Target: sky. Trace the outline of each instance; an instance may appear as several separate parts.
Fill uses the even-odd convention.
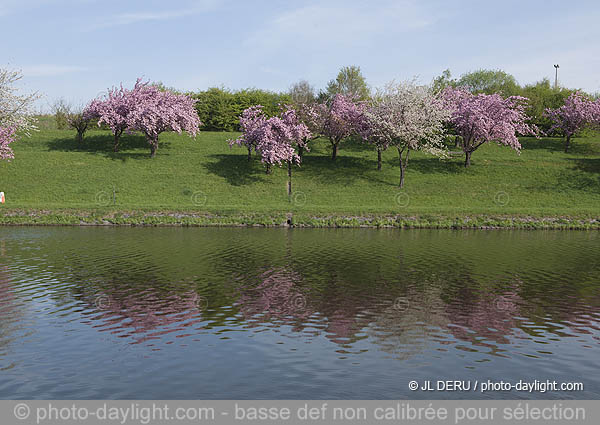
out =
[[[304,79],[320,90],[334,77],[342,66],[358,65],[371,88],[379,87],[392,80],[416,79],[426,84],[449,67],[454,77],[478,69],[501,69],[515,76],[521,84],[532,83],[546,77],[554,81],[554,64],[559,64],[559,83],[566,87],[600,93],[600,1],[542,1],[530,0],[476,1],[398,0],[363,1],[345,0],[297,1],[170,0],[0,0],[0,67],[23,70],[21,88],[25,91],[39,91],[43,96],[36,105],[44,112],[59,97],[74,105],[80,105],[121,83],[130,87],[140,77],[185,91],[221,86],[233,89],[253,87],[277,91],[287,90],[295,82]]]

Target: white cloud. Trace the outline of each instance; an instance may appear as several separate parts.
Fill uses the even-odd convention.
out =
[[[196,13],[196,10],[192,9],[183,9],[181,10],[177,10],[157,12],[140,12],[120,14],[113,17],[110,25],[126,25],[146,21],[156,21],[172,19],[187,16]]]
[[[0,16],[5,16],[19,12],[35,6],[35,5],[40,4],[40,1],[32,2],[30,1],[28,2],[16,0],[3,0],[0,4]]]
[[[39,77],[58,76],[71,73],[86,71],[88,68],[77,66],[60,65],[50,64],[38,64],[34,65],[30,65],[21,67],[22,72],[24,76],[29,77]]]
[[[318,49],[329,47],[342,46],[346,48],[355,43],[359,44],[363,41],[367,41],[374,37],[413,31],[427,27],[433,23],[433,18],[420,9],[417,3],[410,1],[394,1],[387,3],[380,3],[374,4],[367,2],[359,4],[350,4],[346,2],[337,3],[331,3],[302,7],[282,14],[278,16],[264,27],[248,37],[245,42],[248,47],[261,49],[274,50],[291,46],[303,46]]]
[[[139,11],[114,15],[98,25],[92,26],[89,29],[95,29],[121,25],[128,25],[142,22],[170,20],[194,15],[205,12],[214,8],[217,4],[216,0],[197,0],[187,8],[156,11]]]
[[[0,16],[4,16],[14,14],[21,14],[45,6],[59,7],[62,3],[70,3],[79,4],[86,2],[90,2],[95,0],[1,0],[0,9]]]

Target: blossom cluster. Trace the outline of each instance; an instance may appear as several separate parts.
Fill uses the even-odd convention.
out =
[[[550,131],[558,130],[564,133],[569,138],[574,134],[589,125],[600,125],[600,99],[595,101],[588,99],[580,92],[574,92],[565,100],[565,104],[555,109],[546,109],[546,115],[550,118],[553,123]]]
[[[332,143],[337,143],[355,132],[357,124],[361,118],[364,112],[365,104],[361,102],[355,102],[350,98],[341,94],[336,94],[330,103],[322,103],[315,106],[315,110],[316,123],[320,128],[320,133],[324,136],[329,138]]]
[[[13,151],[9,145],[15,140],[15,126],[10,126],[8,127],[0,127],[0,159],[7,160],[13,159],[14,155]]]
[[[11,128],[14,133],[18,131],[23,134],[27,134],[36,129],[34,114],[35,116],[34,102],[41,97],[38,93],[24,94],[19,93],[18,83],[21,79],[22,75],[20,71],[12,71],[4,69],[0,69],[0,127],[4,128],[3,133],[7,135]]]
[[[457,135],[461,137],[463,150],[467,153],[471,153],[484,143],[493,142],[507,146],[519,152],[521,148],[517,135],[539,135],[539,130],[533,125],[528,124],[525,112],[528,99],[520,96],[512,96],[505,98],[498,94],[473,94],[465,90],[448,87],[443,93],[444,99],[451,112],[451,122]]]
[[[33,104],[40,96],[36,93],[25,95],[20,94],[16,83],[22,78],[22,74],[18,71],[11,71],[4,69],[0,69],[0,159],[5,160],[9,160],[14,158],[14,153],[9,144],[15,141],[16,133],[28,135],[31,131],[36,129],[35,122]]]
[[[87,118],[98,117],[98,125],[105,123],[110,127],[115,137],[115,144],[123,131],[142,131],[151,145],[153,155],[158,143],[159,134],[165,131],[186,132],[195,137],[199,131],[200,121],[194,106],[195,101],[188,96],[177,94],[167,90],[161,90],[155,86],[138,79],[132,90],[122,87],[110,89],[104,99],[94,99],[83,112]]]
[[[257,105],[244,110],[240,118],[240,125],[243,133],[238,139],[229,141],[230,145],[236,144],[246,146],[249,150],[253,149],[260,154],[262,162],[268,165],[280,165],[285,162],[300,164],[300,157],[296,151],[297,147],[309,148],[306,146],[307,140],[311,138],[312,134],[307,125],[300,121],[295,110],[287,106],[280,115],[268,118],[264,114],[262,105]]]
[[[392,83],[387,86],[375,96],[373,102],[367,107],[362,116],[357,122],[357,131],[363,140],[374,145],[380,150],[384,150],[391,146],[401,149],[405,148],[424,151],[440,156],[444,156],[444,122],[449,119],[450,114],[444,102],[426,86],[419,86],[411,82],[397,84]]]
[[[240,128],[242,132],[241,136],[234,140],[229,140],[230,147],[236,144],[240,146],[245,145],[249,151],[251,151],[256,148],[261,136],[260,130],[267,119],[266,115],[264,113],[262,105],[256,105],[248,108],[243,111],[240,117]]]
[[[142,132],[151,140],[157,140],[159,134],[165,131],[174,131],[180,133],[184,131],[195,137],[199,131],[200,121],[194,106],[195,101],[188,96],[176,94],[169,91],[163,91],[154,85],[142,84],[138,83],[134,89],[134,101],[128,117],[128,124],[131,128]]]

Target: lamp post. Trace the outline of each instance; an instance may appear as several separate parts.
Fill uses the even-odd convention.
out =
[[[555,72],[555,81],[554,88],[557,89],[558,87],[558,80],[557,78],[559,65],[558,64],[554,64]]]

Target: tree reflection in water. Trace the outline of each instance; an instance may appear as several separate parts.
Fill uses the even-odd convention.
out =
[[[106,280],[95,279],[86,281],[85,293],[80,296],[91,306],[82,314],[88,319],[83,322],[91,325],[100,331],[113,333],[122,338],[131,338],[130,343],[137,344],[160,339],[167,334],[189,330],[186,334],[178,333],[176,337],[184,337],[196,334],[202,328],[192,327],[203,322],[202,315],[207,306],[206,299],[201,296],[187,285],[166,285],[156,280],[145,280],[143,284],[136,280],[130,280],[125,277],[119,278],[112,277]]]
[[[302,278],[299,273],[285,267],[270,269],[262,273],[258,277],[259,284],[255,286],[245,285],[238,289],[242,293],[235,305],[239,308],[241,313],[250,326],[258,326],[262,323],[274,319],[282,320],[292,324],[309,317],[312,313],[307,303],[306,295],[301,290],[301,284]]]

